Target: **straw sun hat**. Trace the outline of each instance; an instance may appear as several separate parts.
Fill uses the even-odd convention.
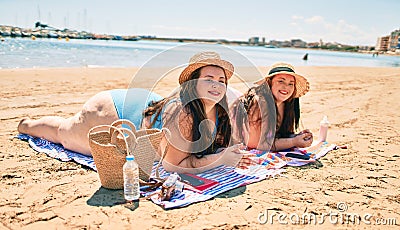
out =
[[[298,98],[306,94],[309,90],[309,83],[306,78],[300,75],[295,73],[294,68],[292,65],[285,63],[277,63],[273,65],[272,65],[270,70],[267,76],[255,82],[255,84],[260,85],[266,81],[269,77],[270,79],[274,76],[278,74],[287,74],[293,76],[295,79],[295,85],[296,93],[293,98]]]
[[[233,74],[234,70],[234,69],[233,65],[229,62],[221,59],[219,54],[215,52],[209,51],[205,52],[201,52],[196,54],[192,57],[191,57],[189,61],[189,65],[183,70],[179,77],[179,84],[181,84],[189,80],[190,76],[192,72],[202,67],[210,65],[214,65],[223,68],[227,80],[229,80]]]

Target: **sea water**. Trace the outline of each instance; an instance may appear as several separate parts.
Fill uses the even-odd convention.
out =
[[[70,41],[53,39],[39,39],[33,40],[26,38],[6,38],[0,44],[0,68],[4,69],[23,68],[71,67],[139,67],[143,65],[156,55],[166,51],[177,46],[181,46],[188,43],[152,41],[142,41],[86,40],[70,39]],[[269,66],[274,63],[280,61],[291,63],[295,66],[354,66],[377,67],[400,67],[400,57],[383,55],[375,56],[369,54],[316,50],[311,50],[288,48],[267,48],[259,46],[226,46],[244,56],[252,63],[257,66]],[[308,53],[308,61],[301,60],[305,53]],[[158,62],[161,66],[163,63]],[[181,55],[177,53],[173,55]]]

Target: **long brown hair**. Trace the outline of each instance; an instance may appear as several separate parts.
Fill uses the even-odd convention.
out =
[[[265,84],[258,85],[260,86],[251,87],[248,91],[232,104],[231,111],[231,116],[235,122],[234,137],[234,143],[245,143],[245,136],[248,131],[249,126],[261,126],[262,132],[259,141],[258,147],[264,146],[262,150],[269,150],[273,143],[273,136],[275,132],[276,115],[270,112],[275,109],[275,104],[270,91]]]
[[[199,79],[202,67],[192,72],[188,81],[182,84],[178,96],[176,94],[156,102],[151,102],[148,107],[143,113],[144,117],[152,116],[154,117],[150,124],[153,126],[160,114],[164,106],[169,102],[179,97],[180,100],[183,106],[183,111],[177,109],[168,117],[166,122],[179,116],[179,112],[184,112],[189,116],[191,116],[193,122],[191,128],[191,138],[193,142],[192,149],[204,149],[197,145],[208,146],[204,151],[189,153],[199,159],[206,155],[214,153],[219,148],[228,146],[231,136],[231,126],[228,114],[228,106],[226,94],[224,96],[221,101],[216,104],[216,108],[218,115],[216,119],[218,124],[215,131],[210,129],[202,130],[204,135],[202,143],[194,142],[200,139],[201,136],[199,127],[201,122],[207,119],[203,102],[198,96],[196,88],[197,81],[190,81],[193,80]],[[211,140],[214,136],[214,141]],[[215,66],[220,68],[219,66]]]
[[[287,138],[297,130],[299,126],[300,115],[300,111],[299,98],[293,98],[293,95],[296,95],[296,87],[291,97],[292,98],[290,98],[282,103],[284,103],[284,116],[283,116],[281,125],[280,126],[277,122],[276,133],[276,138]],[[267,78],[266,82],[271,89],[272,87],[272,79],[273,77],[269,78]],[[278,118],[278,110],[276,107],[276,114]],[[273,96],[275,100],[275,96]]]

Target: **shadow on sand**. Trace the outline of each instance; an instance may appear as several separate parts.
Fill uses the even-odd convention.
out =
[[[139,207],[139,202],[137,201],[131,202],[127,202],[124,198],[123,191],[122,189],[116,190],[108,189],[101,187],[92,195],[92,196],[87,202],[88,205],[92,206],[96,206],[98,207],[103,206],[109,207],[117,205],[123,205],[127,208],[133,211],[134,210]]]
[[[318,169],[324,167],[323,163],[318,159],[314,162],[312,162],[302,166],[287,166],[285,167],[297,168],[301,170],[312,169]]]
[[[123,205],[127,208],[133,211],[139,207],[139,201],[131,202],[127,202],[124,198],[122,189],[117,190],[108,189],[101,187],[87,200],[87,204],[91,206],[104,207],[109,207],[119,205]],[[242,186],[237,188],[236,188],[218,195],[214,198],[230,198],[238,196],[243,194],[246,190],[246,186]]]
[[[216,196],[214,197],[217,198],[230,198],[238,196],[243,194],[246,190],[246,186],[243,186],[227,191]]]

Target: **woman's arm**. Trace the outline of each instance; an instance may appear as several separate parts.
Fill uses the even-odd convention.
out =
[[[169,121],[163,125],[171,131],[171,138],[166,137],[160,142],[161,149],[166,150],[163,162],[163,166],[167,171],[171,171],[183,173],[196,173],[213,168],[222,164],[234,166],[239,162],[242,156],[239,150],[241,148],[245,148],[240,145],[235,145],[229,148],[224,149],[218,153],[206,155],[200,158],[195,158],[197,157],[190,153],[200,151],[195,149],[194,151],[192,141],[192,129],[193,121],[191,116],[183,110],[179,110],[179,114],[171,117],[176,119],[163,119]],[[168,106],[165,111],[165,115],[169,114],[170,118],[174,113],[169,112],[175,107]]]
[[[277,151],[290,148],[293,147],[303,148],[311,146],[311,145],[313,141],[313,137],[312,133],[307,130],[303,130],[303,131],[293,137],[289,138],[276,138],[274,144],[272,148],[273,151]]]
[[[163,164],[164,169],[168,171],[182,173],[192,173],[196,174],[221,165],[234,166],[238,165],[242,159],[243,155],[240,151],[240,149],[244,149],[244,146],[240,145],[235,145],[228,148],[221,149],[218,153],[207,155],[201,158],[196,158],[195,156],[181,151],[172,146],[169,146],[164,159]]]
[[[178,102],[168,104],[163,115],[163,126],[169,129],[171,134],[170,138],[166,137],[160,142],[161,149],[165,149],[165,156],[163,162],[163,167],[168,171],[181,172],[179,173],[187,172],[191,172],[193,173],[203,171],[218,166],[220,162],[217,162],[220,157],[217,155],[212,155],[198,159],[190,153],[199,151],[193,149],[192,138],[192,133],[193,119],[191,115],[184,110]]]

